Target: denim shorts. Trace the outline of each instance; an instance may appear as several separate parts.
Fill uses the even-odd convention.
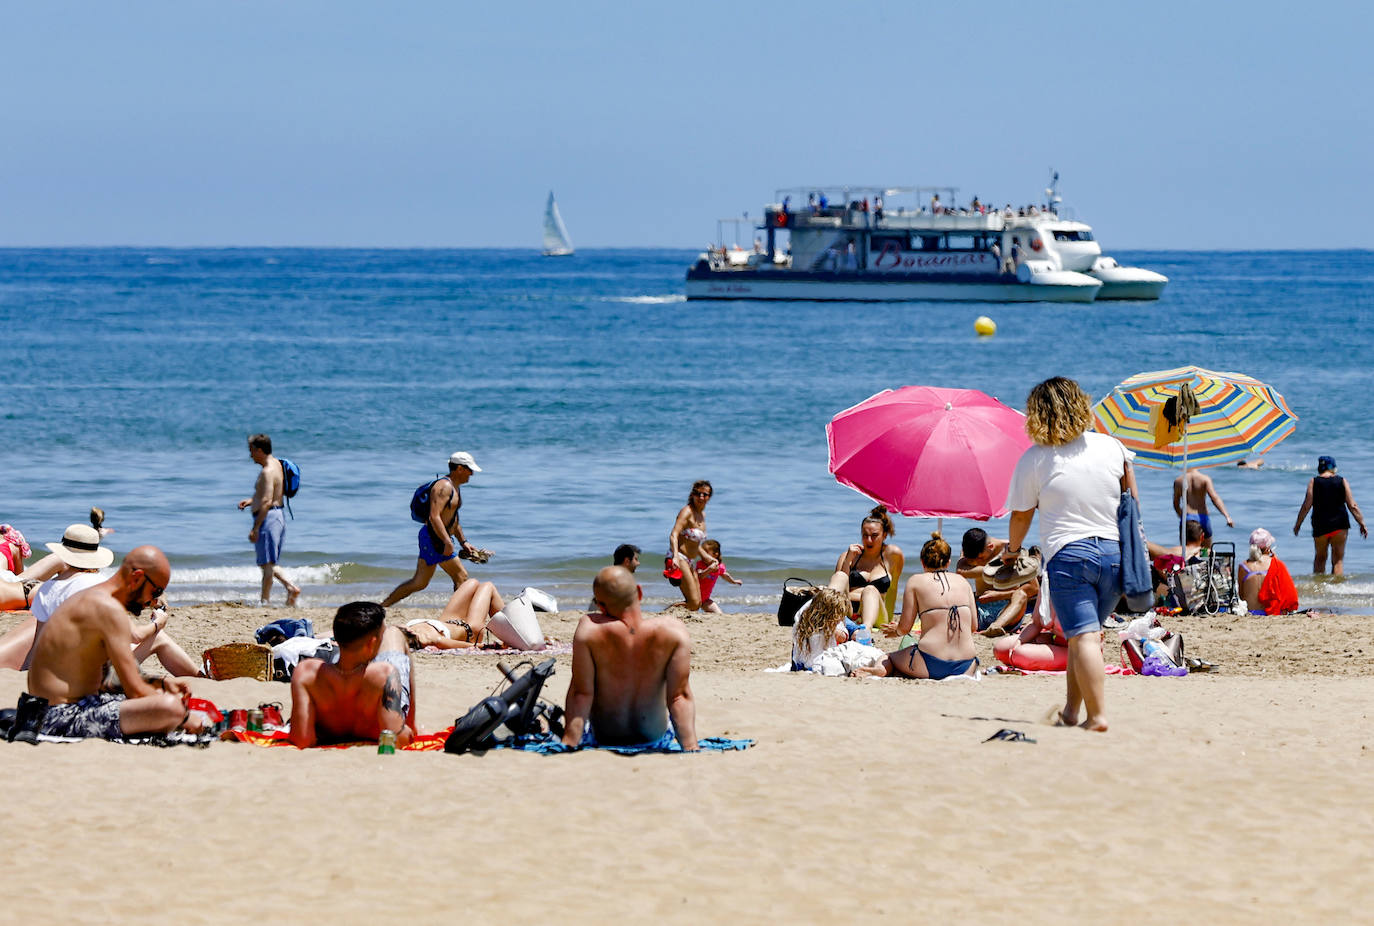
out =
[[[1066,544],[1047,564],[1050,597],[1066,639],[1100,631],[1103,619],[1111,614],[1122,596],[1121,555],[1119,541],[1100,538],[1089,538]]]

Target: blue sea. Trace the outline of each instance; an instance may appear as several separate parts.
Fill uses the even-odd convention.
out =
[[[574,608],[587,601],[591,576],[621,541],[645,548],[641,579],[651,608],[678,599],[657,566],[674,518],[697,477],[715,483],[706,520],[740,586],[718,585],[726,611],[773,610],[784,576],[826,577],[871,503],[828,475],[825,424],[834,414],[883,389],[913,384],[979,388],[1020,409],[1029,386],[1051,374],[1075,377],[1097,398],[1130,374],[1190,364],[1250,374],[1278,387],[1300,419],[1295,435],[1269,453],[1260,471],[1210,470],[1237,525],[1216,535],[1243,550],[1250,529],[1266,526],[1298,580],[1304,606],[1374,612],[1374,545],[1352,532],[1344,580],[1312,579],[1310,531],[1292,536],[1293,521],[1319,454],[1332,454],[1367,512],[1374,508],[1366,385],[1374,291],[1374,252],[1135,252],[1117,258],[1166,273],[1172,281],[1160,302],[1063,305],[684,302],[683,273],[696,254],[677,250],[602,250],[549,260],[530,250],[0,249],[0,317],[4,336],[0,516],[36,542],[52,540],[100,504],[116,551],[154,542],[174,563],[171,603],[258,599],[249,515],[235,505],[250,493],[258,470],[247,455],[246,435],[263,430],[304,475],[287,529],[285,563],[309,606],[380,597],[414,569],[416,530],[407,506],[415,486],[441,472],[452,450],[470,450],[483,470],[464,490],[462,522],[469,538],[495,555],[471,571],[510,593],[537,585]],[[1146,529],[1154,538],[1176,537],[1169,471],[1140,471]],[[897,537],[911,559],[935,526],[934,520],[898,518]],[[442,605],[451,586],[440,573],[410,604]],[[974,334],[980,314],[997,321],[994,338]],[[973,522],[951,521],[942,528],[954,541]],[[1005,537],[1005,520],[985,526]]]

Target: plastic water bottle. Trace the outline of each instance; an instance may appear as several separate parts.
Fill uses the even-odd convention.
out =
[[[1168,649],[1162,644],[1156,640],[1148,637],[1142,641],[1141,648],[1146,658],[1153,656],[1171,666],[1175,665],[1174,661]]]

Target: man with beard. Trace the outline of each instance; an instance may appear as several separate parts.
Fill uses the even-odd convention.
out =
[[[130,615],[138,616],[145,606],[159,599],[170,579],[170,566],[163,552],[152,546],[141,546],[129,552],[115,576],[68,599],[54,611],[35,646],[27,681],[28,694],[47,700],[48,708],[38,733],[56,736],[114,738],[145,733],[166,733],[185,725],[190,714],[185,702],[191,692],[185,683],[173,678],[158,678],[155,685],[140,675],[133,651]],[[111,663],[123,688],[124,694],[101,692],[105,663]]]

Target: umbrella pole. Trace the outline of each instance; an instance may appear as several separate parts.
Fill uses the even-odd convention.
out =
[[[1188,434],[1186,428],[1183,433],[1182,450],[1183,482],[1182,504],[1180,508],[1180,522],[1179,531],[1181,556],[1185,562],[1187,561],[1186,546],[1186,529],[1189,485],[1187,463]]]

